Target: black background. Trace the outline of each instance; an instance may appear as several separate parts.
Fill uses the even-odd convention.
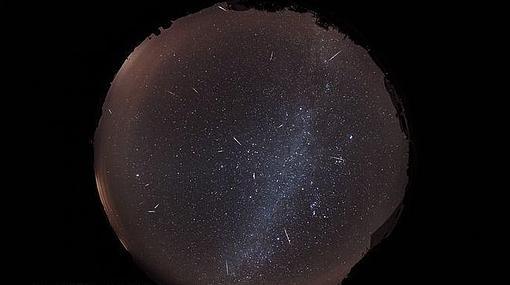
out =
[[[212,5],[215,1],[169,1],[165,5],[142,2],[134,4],[120,2],[108,4],[70,1],[56,4],[2,4],[6,15],[2,20],[8,45],[14,51],[4,55],[6,61],[15,63],[10,71],[21,80],[8,83],[10,97],[21,101],[4,111],[16,122],[15,128],[24,135],[22,156],[27,159],[19,171],[23,178],[16,178],[17,186],[27,203],[16,218],[22,229],[19,234],[23,254],[16,279],[40,283],[68,283],[151,284],[150,280],[137,268],[121,245],[109,225],[100,203],[94,181],[92,140],[109,84],[127,56],[145,37],[168,25],[171,20]],[[475,274],[464,263],[477,264],[471,239],[479,234],[472,225],[479,222],[461,214],[462,201],[458,185],[449,181],[451,162],[452,134],[455,128],[463,128],[459,123],[451,121],[439,109],[460,96],[447,88],[449,67],[456,49],[455,39],[458,29],[451,19],[455,13],[436,3],[416,4],[335,3],[323,1],[297,1],[293,6],[313,8],[328,21],[339,24],[343,29],[356,35],[355,40],[371,49],[389,74],[403,100],[409,124],[411,143],[410,183],[403,214],[393,234],[375,249],[356,267],[344,284],[431,284],[448,281],[459,282],[460,278]],[[266,3],[264,7],[276,7]]]

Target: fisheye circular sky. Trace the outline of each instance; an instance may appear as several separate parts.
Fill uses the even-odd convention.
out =
[[[94,143],[96,180],[101,199],[109,220],[122,243],[141,267],[156,281],[163,284],[339,284],[370,247],[371,237],[401,205],[407,183],[408,143],[385,83],[385,76],[366,50],[341,32],[319,26],[314,15],[286,10],[270,12],[256,10],[234,11],[221,3],[177,20],[167,29],[146,39],[128,57],[115,77],[105,100]]]

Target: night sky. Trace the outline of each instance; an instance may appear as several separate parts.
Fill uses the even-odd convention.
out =
[[[102,203],[112,225],[120,240],[136,261],[158,282],[169,284],[338,284],[369,249],[371,236],[401,204],[407,182],[408,143],[385,83],[384,74],[364,48],[354,43],[343,33],[317,25],[313,14],[288,11],[266,12],[256,10],[230,11],[225,4],[219,4],[175,21],[170,28],[148,38],[133,51],[116,75],[106,98],[94,142],[96,179]]]

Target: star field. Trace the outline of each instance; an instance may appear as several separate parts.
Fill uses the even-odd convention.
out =
[[[95,138],[95,170],[100,197],[111,224],[125,247],[139,264],[157,281],[166,284],[338,284],[369,249],[371,235],[382,225],[401,203],[407,181],[408,142],[402,130],[382,72],[366,51],[340,32],[318,26],[312,14],[292,12],[231,11],[222,3],[175,21],[159,35],[149,37],[136,48],[121,67],[110,87]]]

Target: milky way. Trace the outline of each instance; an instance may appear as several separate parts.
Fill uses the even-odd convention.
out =
[[[156,281],[169,284],[338,284],[369,249],[371,236],[401,204],[407,181],[408,143],[401,129],[396,109],[386,88],[384,74],[365,50],[340,32],[317,25],[312,14],[289,11],[267,12],[255,10],[233,11],[221,3],[176,21],[159,35],[149,37],[134,50],[119,70],[106,97],[95,139],[95,171],[100,196],[109,220],[122,243],[140,265]]]

